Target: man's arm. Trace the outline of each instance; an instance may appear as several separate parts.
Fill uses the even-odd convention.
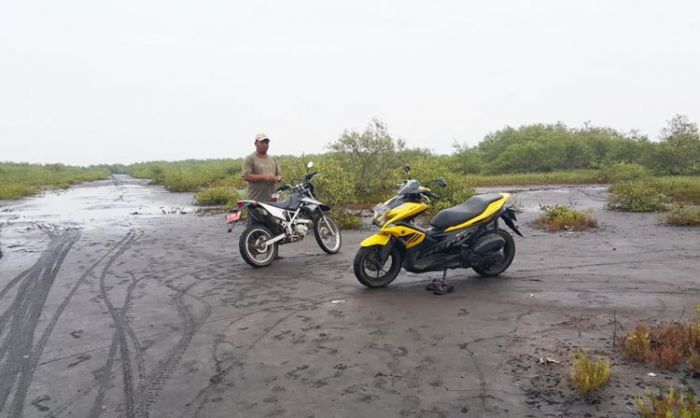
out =
[[[274,182],[276,181],[275,176],[263,174],[253,174],[249,172],[245,173],[243,177],[245,181],[250,182]]]

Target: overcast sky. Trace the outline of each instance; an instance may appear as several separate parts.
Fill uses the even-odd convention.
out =
[[[587,121],[625,131],[636,129],[653,139],[676,112],[700,123],[700,3],[689,1],[590,0],[582,1],[344,1],[195,1],[0,0],[0,161],[55,162],[79,164],[208,158],[241,157],[253,151],[254,134],[262,130],[272,138],[270,154],[320,153],[346,129],[363,129],[374,116],[386,122],[392,135],[406,140],[409,147],[429,148],[438,153],[450,153],[454,142],[476,145],[487,134],[508,125],[561,122],[578,127]]]

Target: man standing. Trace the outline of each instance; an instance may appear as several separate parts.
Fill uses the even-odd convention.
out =
[[[247,156],[244,161],[242,171],[243,178],[248,184],[248,199],[265,202],[271,201],[276,183],[280,182],[282,178],[282,174],[278,164],[275,159],[267,154],[270,140],[268,136],[263,133],[258,133],[255,138],[255,152]]]

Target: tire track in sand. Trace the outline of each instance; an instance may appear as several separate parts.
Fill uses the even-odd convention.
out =
[[[121,240],[109,248],[109,250],[91,265],[85,271],[75,283],[71,289],[57,309],[50,321],[49,325],[42,335],[33,356],[36,363],[35,367],[38,366],[41,355],[49,337],[50,333],[79,287],[84,284],[88,277],[92,275],[95,269],[116,250],[122,247],[132,237],[133,232],[129,231]],[[52,410],[51,414],[56,416],[63,412],[72,402],[69,402]]]
[[[148,411],[156,401],[165,383],[172,373],[187,349],[192,339],[196,333],[210,315],[212,310],[211,305],[203,299],[188,293],[192,288],[202,281],[198,281],[181,288],[170,285],[166,286],[178,292],[174,298],[177,310],[182,320],[182,336],[175,346],[168,351],[164,359],[160,360],[157,366],[148,377],[146,383],[145,416],[148,416]],[[204,305],[204,311],[197,319],[187,306],[184,300],[185,295],[191,297]]]
[[[135,284],[133,280],[129,287],[121,309],[117,310],[109,297],[108,290],[105,283],[105,279],[112,265],[139,237],[134,231],[130,231],[118,250],[110,257],[100,273],[99,280],[100,294],[113,320],[115,329],[106,364],[102,372],[97,396],[88,415],[92,417],[98,417],[103,411],[102,405],[111,377],[111,373],[117,349],[120,353],[122,368],[122,380],[126,410],[126,416],[130,418],[136,417],[138,413],[134,388],[132,365],[130,358],[126,328],[130,329],[124,315],[128,307]]]
[[[47,231],[42,228],[49,236],[49,242],[45,250],[33,266],[13,279],[2,291],[2,296],[6,295],[12,287],[17,286],[13,301],[1,316],[0,331],[0,411],[4,411],[13,389],[15,390],[8,412],[8,416],[21,416],[28,389],[36,366],[34,343],[34,337],[45,303],[54,281],[67,255],[80,237],[80,231],[71,229],[58,233],[54,231]],[[52,328],[50,323],[43,332],[51,334]]]

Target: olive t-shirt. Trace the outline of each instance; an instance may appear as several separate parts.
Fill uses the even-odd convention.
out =
[[[258,175],[263,174],[276,176],[282,174],[276,161],[271,156],[261,157],[254,153],[245,158],[242,169],[242,174],[244,178],[247,173]],[[248,182],[248,199],[266,202],[271,200],[272,193],[274,192],[275,182]]]

